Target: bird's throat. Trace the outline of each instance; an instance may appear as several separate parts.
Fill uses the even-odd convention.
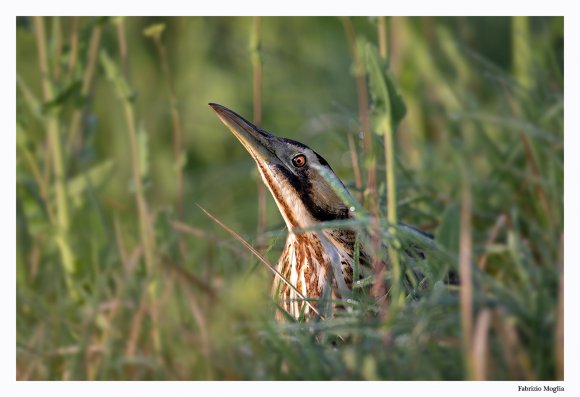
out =
[[[348,245],[337,242],[330,231],[322,231],[297,234],[289,233],[285,248],[278,263],[278,270],[285,280],[277,278],[274,282],[273,289],[274,296],[278,298],[280,306],[293,317],[298,318],[302,316],[308,318],[315,314],[313,308],[320,308],[320,301],[327,299],[338,299],[348,296],[352,287],[353,275],[353,254],[352,249],[349,250]],[[305,304],[307,300],[311,305]]]

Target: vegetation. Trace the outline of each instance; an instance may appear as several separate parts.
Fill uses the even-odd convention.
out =
[[[563,18],[306,18],[302,17],[158,18],[18,17],[17,23],[17,379],[175,379],[454,380],[461,379],[562,380],[563,374]],[[322,154],[361,204],[359,220],[348,226],[367,230],[391,261],[389,301],[377,303],[358,285],[350,309],[326,321],[276,323],[270,291],[272,275],[264,263],[276,264],[287,232],[274,204],[261,185],[251,158],[208,108],[208,101],[228,106],[274,133],[304,142]],[[429,246],[427,260],[411,263],[400,247],[407,240]],[[435,234],[433,244],[396,226],[400,221]],[[462,280],[460,287],[445,284],[446,270],[457,270]],[[422,285],[413,284],[410,270],[418,270],[427,277]]]

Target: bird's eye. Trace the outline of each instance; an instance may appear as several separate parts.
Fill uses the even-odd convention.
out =
[[[299,168],[303,167],[306,163],[306,156],[302,154],[299,154],[292,159],[292,162],[294,166]]]

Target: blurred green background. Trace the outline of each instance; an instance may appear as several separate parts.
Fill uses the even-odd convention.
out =
[[[169,18],[19,17],[17,23],[17,379],[468,379],[559,379],[562,375],[560,325],[563,215],[563,18],[458,17],[448,18],[226,17],[179,17]],[[305,143],[325,157],[350,190],[356,191],[349,138],[362,159],[356,69],[351,42],[379,44],[379,24],[385,23],[389,70],[406,104],[406,115],[395,132],[399,220],[435,233],[442,247],[456,256],[459,249],[461,186],[469,186],[473,264],[479,271],[475,277],[474,322],[491,315],[485,354],[474,359],[462,346],[457,294],[432,291],[400,315],[405,318],[392,328],[399,358],[375,351],[385,329],[361,327],[356,343],[338,350],[318,345],[306,327],[287,328],[272,323],[269,298],[270,274],[234,239],[199,209],[200,205],[254,245],[258,244],[274,264],[281,251],[287,231],[271,197],[266,200],[265,233],[259,236],[257,172],[249,156],[208,107],[208,101],[225,105],[251,120],[256,106],[262,108],[262,128]],[[380,151],[378,165],[380,202],[385,203],[384,167]],[[261,101],[254,101],[255,65],[261,64]],[[382,137],[373,133],[376,151],[382,147]],[[465,355],[476,361],[475,368],[465,363]]]

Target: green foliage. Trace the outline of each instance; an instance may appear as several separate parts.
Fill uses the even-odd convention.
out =
[[[148,27],[144,29],[143,33],[146,37],[150,37],[156,39],[160,39],[162,34],[166,27],[167,26],[163,23],[159,23],[157,24],[153,24]]]
[[[45,97],[39,67],[39,36],[29,18],[17,19],[17,375],[19,379],[269,379],[354,380],[562,379],[560,328],[563,254],[563,18],[387,18],[389,50],[379,57],[376,19],[351,18],[361,59],[354,63],[340,18],[261,18],[259,26],[253,18],[44,18],[47,77],[53,97]],[[376,276],[366,274],[356,283],[352,299],[341,302],[347,309],[324,321],[275,323],[270,270],[236,239],[217,225],[198,207],[202,207],[261,251],[269,264],[276,264],[287,232],[272,200],[267,201],[267,233],[257,237],[256,171],[252,161],[206,106],[208,102],[222,103],[249,118],[252,113],[252,67],[257,58],[262,68],[262,128],[308,144],[327,159],[350,193],[328,174],[340,196],[356,209],[357,219],[335,225],[368,231],[371,240],[361,234],[356,246],[370,245],[377,232],[382,246],[394,246],[407,277],[400,276],[402,300],[389,314],[366,292]],[[352,154],[363,160],[355,76],[368,84],[377,170],[380,222],[374,225],[371,210],[362,208],[354,182]],[[472,280],[462,280],[473,289],[473,326],[489,323],[473,343],[486,343],[485,355],[464,348],[460,287],[446,284],[448,270],[457,271],[462,235],[470,236]],[[470,231],[462,227],[462,182],[471,189]],[[393,137],[393,165],[382,164],[384,132]],[[388,222],[387,206],[397,221],[435,234],[434,241],[409,227]],[[55,172],[54,153],[61,147],[62,176]],[[396,186],[396,206],[387,205],[390,182]],[[419,260],[409,248],[426,253],[426,260]],[[409,274],[421,275],[419,286],[410,281]],[[467,357],[477,370],[471,372],[464,364]],[[183,197],[179,187],[179,172],[184,176]],[[182,135],[175,134],[176,125],[183,125]]]
[[[366,47],[367,66],[367,70],[369,77],[369,83],[370,93],[373,99],[373,107],[376,113],[386,118],[385,122],[392,126],[394,131],[406,114],[406,106],[400,92],[396,87],[383,59],[380,58],[375,47],[368,43]],[[384,133],[384,129],[378,128],[375,131],[380,134]],[[383,121],[376,121],[375,125],[381,125]]]

